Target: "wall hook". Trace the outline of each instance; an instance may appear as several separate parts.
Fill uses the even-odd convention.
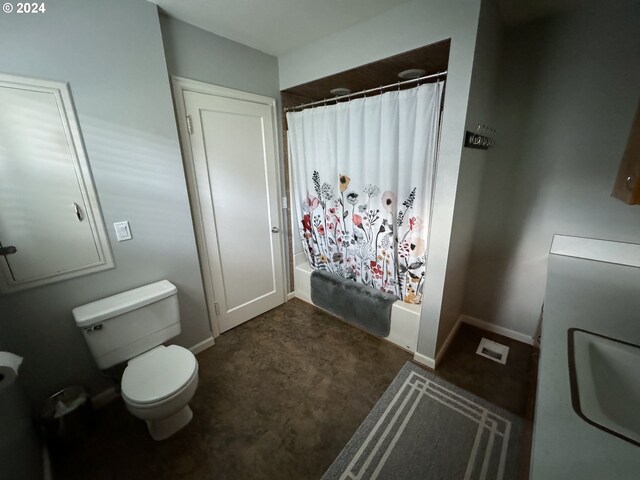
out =
[[[475,132],[467,131],[465,133],[465,137],[464,146],[468,148],[483,149],[487,149],[491,147],[495,144],[494,138],[495,134],[495,130],[482,123],[478,123]]]

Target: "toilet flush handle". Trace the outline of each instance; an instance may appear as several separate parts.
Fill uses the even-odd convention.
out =
[[[103,326],[102,324],[97,324],[89,327],[83,328],[83,331],[87,333],[90,333],[96,331],[102,330]]]

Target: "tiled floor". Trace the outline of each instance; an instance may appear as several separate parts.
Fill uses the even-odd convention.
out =
[[[54,471],[57,479],[310,479],[318,479],[340,451],[403,365],[412,355],[346,324],[299,300],[293,300],[218,337],[215,346],[199,354],[200,384],[192,403],[195,418],[185,429],[164,442],[155,442],[148,436],[144,423],[127,413],[120,400],[97,412],[95,427],[65,449],[54,452]],[[526,411],[532,348],[515,342],[509,355],[515,361],[504,367],[486,359],[469,357],[468,351],[479,332],[463,327],[437,374],[520,415]]]

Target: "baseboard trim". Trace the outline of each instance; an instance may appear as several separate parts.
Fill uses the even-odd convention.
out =
[[[413,359],[415,362],[425,366],[433,370],[435,370],[436,363],[434,359],[431,358],[416,352]]]
[[[113,401],[119,397],[115,387],[112,386],[97,394],[92,396],[91,400],[92,406],[96,409],[100,409],[106,406]]]
[[[445,340],[440,349],[436,354],[435,363],[435,369],[439,365],[450,346],[458,331],[462,322],[461,317],[459,317],[454,326]]]
[[[200,353],[201,352],[213,346],[214,346],[215,342],[213,337],[210,337],[196,344],[189,348],[190,351],[194,354]]]
[[[306,302],[311,304],[314,305],[311,299],[310,295],[301,292],[296,290],[294,293],[294,296],[299,299]]]
[[[286,298],[287,300],[288,301],[296,297],[296,295],[295,290],[294,292],[290,292],[288,293]]]
[[[487,331],[493,332],[529,345],[534,345],[534,338],[513,330],[497,325],[488,322],[477,318],[466,315],[460,315],[459,321],[472,325]]]

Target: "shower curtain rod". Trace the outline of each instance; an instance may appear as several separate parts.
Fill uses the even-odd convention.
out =
[[[447,76],[447,71],[437,73],[424,76],[413,79],[406,80],[386,85],[363,90],[356,92],[334,97],[334,98],[320,100],[292,107],[285,108],[285,112],[320,104],[345,99],[350,100],[351,97],[364,95],[370,92],[379,91],[411,83],[438,77]]]

